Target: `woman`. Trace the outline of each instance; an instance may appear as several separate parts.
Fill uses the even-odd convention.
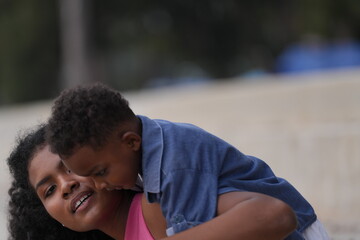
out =
[[[10,223],[9,227],[11,238],[17,240],[30,239],[126,239],[239,239],[240,235],[246,239],[282,239],[295,229],[296,224],[294,215],[289,207],[280,201],[263,195],[250,193],[247,195],[235,193],[225,194],[219,197],[218,208],[219,216],[208,222],[170,237],[166,237],[165,231],[166,225],[158,204],[148,204],[143,196],[130,191],[115,191],[97,190],[90,179],[72,174],[63,166],[59,157],[50,152],[44,138],[44,125],[19,141],[18,145],[7,161],[14,179],[9,193],[10,197]],[[246,204],[259,204],[257,213],[247,213]],[[238,227],[244,219],[251,224],[245,228],[247,232],[244,236],[244,230]],[[248,218],[242,216],[252,216]]]
[[[107,226],[101,226],[99,222],[109,223],[100,219],[111,215],[110,211],[118,208],[121,213],[116,228],[122,230],[118,233],[123,235],[127,215],[134,192],[128,191],[108,191],[94,192],[92,181],[88,178],[80,177],[66,171],[57,155],[52,154],[47,148],[44,137],[44,125],[37,130],[32,132],[24,138],[20,140],[16,148],[8,159],[8,164],[13,177],[12,185],[9,191],[10,198],[9,205],[10,221],[9,228],[11,239],[68,239],[114,239],[99,231],[88,231],[99,228],[107,232]],[[152,234],[158,238],[165,237],[165,227],[158,215],[162,217],[157,205],[147,204],[144,213],[147,218],[149,214],[156,216],[158,228],[152,228]],[[94,208],[86,214],[82,214],[85,205],[95,198],[97,200]],[[57,191],[66,196],[59,198],[53,197]],[[148,222],[149,226],[154,226],[154,216]],[[69,198],[73,198],[70,205],[65,205]],[[56,177],[64,182],[57,181],[57,185],[53,184]],[[156,229],[164,229],[160,234]],[[85,199],[84,194],[92,195]]]
[[[7,160],[13,178],[9,192],[10,197],[9,204],[9,227],[10,239],[19,240],[24,240],[47,239],[52,240],[59,239],[78,240],[87,239],[99,239],[104,240],[113,239],[99,231],[94,231],[82,233],[75,232],[67,228],[65,228],[58,222],[48,215],[42,203],[29,183],[28,174],[28,163],[33,156],[37,147],[44,144],[44,127],[41,127],[39,130],[32,132],[24,138],[19,140],[18,144]]]

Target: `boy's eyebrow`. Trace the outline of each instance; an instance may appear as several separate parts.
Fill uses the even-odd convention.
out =
[[[96,165],[94,166],[88,171],[87,172],[86,174],[82,174],[81,176],[86,177],[88,177],[92,175],[95,171],[97,167]]]

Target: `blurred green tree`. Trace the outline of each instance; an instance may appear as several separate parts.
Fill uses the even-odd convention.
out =
[[[25,0],[2,0],[0,3],[0,104],[29,101],[49,98],[57,88],[58,68],[59,42],[57,1]]]

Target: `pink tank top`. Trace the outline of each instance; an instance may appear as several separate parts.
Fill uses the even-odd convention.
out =
[[[142,211],[141,202],[142,195],[143,194],[139,193],[134,196],[134,197],[131,204],[128,215],[125,232],[125,236],[124,240],[154,240],[154,239],[151,234],[146,225],[143,215]]]

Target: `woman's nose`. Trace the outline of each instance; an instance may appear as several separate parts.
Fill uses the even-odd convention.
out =
[[[61,185],[62,193],[63,198],[67,198],[70,194],[72,194],[75,189],[79,186],[79,182],[73,179],[63,179],[62,186]]]

